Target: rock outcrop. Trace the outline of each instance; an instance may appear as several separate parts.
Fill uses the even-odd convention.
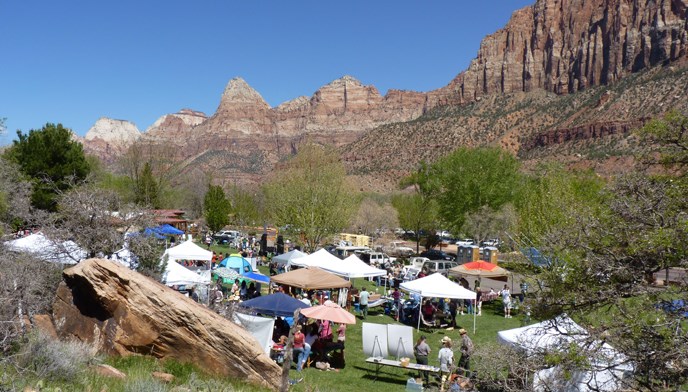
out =
[[[466,70],[442,90],[450,97],[453,93],[455,103],[470,101],[485,95],[542,89],[559,94],[570,93],[593,86],[604,85],[617,81],[626,75],[654,66],[686,58],[688,46],[688,0],[538,0],[534,5],[514,12],[506,27],[483,39],[477,56]]]
[[[118,120],[102,117],[90,128],[84,137],[83,143],[87,152],[98,156],[107,161],[124,154],[131,145],[140,138],[141,133],[134,123],[123,120]]]
[[[53,319],[60,338],[74,338],[92,343],[103,352],[116,355],[146,354],[162,358],[171,358],[183,362],[191,362],[213,374],[241,378],[250,382],[277,389],[281,372],[280,368],[266,355],[260,345],[248,332],[215,313],[172,290],[137,273],[110,261],[99,259],[89,259],[65,270],[53,309]]]

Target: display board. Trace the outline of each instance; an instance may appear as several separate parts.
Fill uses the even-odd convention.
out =
[[[385,358],[389,355],[388,350],[387,324],[364,323],[362,325],[362,332],[363,352],[365,356],[372,357],[380,357]]]
[[[413,357],[413,348],[414,344],[413,339],[413,327],[402,325],[395,325],[389,324],[387,327],[387,342],[389,355],[396,357],[397,359],[401,357]]]

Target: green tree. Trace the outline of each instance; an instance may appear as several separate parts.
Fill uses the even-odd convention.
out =
[[[232,220],[235,225],[242,226],[255,226],[262,223],[263,215],[261,210],[260,199],[261,196],[258,192],[254,193],[235,185],[230,188],[229,199],[231,206],[231,210]]]
[[[603,179],[592,172],[571,172],[558,165],[546,165],[537,169],[533,175],[524,176],[520,187],[521,191],[515,203],[518,211],[518,228],[515,234],[516,240],[524,245],[539,247],[546,241],[549,233],[567,230],[578,224],[578,220],[582,215],[598,215],[603,205],[603,190],[605,183]]]
[[[639,132],[645,141],[650,142],[659,149],[651,149],[651,152],[657,152],[661,155],[660,162],[669,166],[677,166],[682,170],[688,163],[688,116],[684,115],[675,109],[667,113],[662,119],[654,119],[647,123]]]
[[[90,167],[83,152],[82,145],[72,139],[72,131],[59,124],[48,123],[41,130],[30,130],[28,134],[17,131],[18,138],[4,154],[7,159],[18,164],[24,174],[31,178],[33,186],[31,198],[32,205],[37,208],[50,211],[55,211],[57,207],[56,196],[84,180],[90,172]]]
[[[339,232],[349,226],[351,218],[358,205],[358,195],[346,181],[346,173],[337,153],[333,149],[313,144],[307,144],[291,159],[278,169],[264,187],[266,207],[275,224],[281,226],[290,225],[298,231],[308,251],[313,251],[327,237]]]
[[[226,197],[224,191],[220,185],[210,185],[204,199],[204,206],[203,210],[206,223],[212,232],[216,232],[220,230],[229,223],[229,216],[231,209],[230,203]]]
[[[135,200],[137,204],[158,208],[160,207],[159,200],[159,185],[153,174],[150,162],[146,162],[141,173],[136,182],[136,189]]]
[[[398,214],[398,218],[400,226],[407,230],[410,229],[416,233],[416,252],[419,252],[420,242],[420,231],[423,230],[429,231],[433,229],[436,223],[436,213],[437,209],[434,200],[428,198],[419,193],[411,194],[397,194],[392,197],[392,203]]]
[[[486,205],[496,211],[503,205],[514,200],[518,192],[519,176],[519,163],[513,155],[499,148],[460,148],[451,154],[435,162],[426,173],[427,193],[431,194],[437,201],[440,216],[452,232],[460,232],[465,221],[466,215]]]

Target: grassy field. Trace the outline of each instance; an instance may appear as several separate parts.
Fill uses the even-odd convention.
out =
[[[323,371],[313,368],[307,368],[300,374],[292,370],[290,377],[295,379],[303,377],[303,381],[291,389],[295,391],[314,391],[371,390],[403,390],[409,377],[416,377],[416,373],[399,368],[383,367],[378,379],[374,381],[374,366],[365,362],[366,358],[362,349],[362,321],[359,316],[355,325],[348,326],[346,337],[345,368],[338,371]],[[440,366],[436,356],[440,348],[440,341],[443,336],[449,336],[455,342],[459,340],[458,329],[462,327],[469,331],[469,335],[476,346],[496,344],[496,331],[522,326],[523,315],[516,315],[510,319],[503,318],[501,305],[499,301],[483,304],[483,314],[477,317],[476,330],[473,334],[473,315],[457,315],[457,328],[451,331],[443,329],[414,329],[414,341],[421,335],[425,335],[432,350],[429,360],[430,365]],[[384,324],[398,323],[391,317],[384,314],[381,308],[372,308],[365,322]],[[360,288],[363,282],[357,280],[353,283]],[[408,353],[414,362],[412,353]],[[370,282],[366,286],[371,287]]]

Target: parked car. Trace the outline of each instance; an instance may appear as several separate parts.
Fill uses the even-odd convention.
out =
[[[501,245],[501,241],[497,238],[492,238],[494,239],[489,239],[482,242],[481,242],[480,246],[483,247],[498,247]]]
[[[410,267],[420,270],[425,262],[430,260],[429,258],[420,256],[414,256],[410,258]]]
[[[413,248],[406,246],[406,243],[402,241],[393,241],[384,249],[388,254],[399,257],[407,257],[415,253]]]
[[[221,230],[213,235],[213,240],[221,244],[225,244],[234,242],[239,238],[240,234],[238,231],[230,230]]]
[[[455,256],[453,257],[445,252],[440,250],[432,249],[430,249],[420,253],[420,256],[425,257],[426,257],[431,260],[442,260],[453,261],[455,260]]]
[[[459,246],[468,246],[475,245],[475,241],[472,239],[464,239],[456,241],[456,245]]]
[[[426,261],[423,265],[422,269],[424,269],[429,273],[427,274],[432,274],[438,272],[445,276],[448,274],[448,270],[457,266],[458,266],[458,263],[453,261],[437,260],[429,260],[431,261]]]
[[[390,258],[386,253],[376,252],[361,252],[358,256],[361,260],[368,264],[372,265],[376,265],[380,268],[386,268],[390,267],[392,263],[397,259],[395,258]]]

